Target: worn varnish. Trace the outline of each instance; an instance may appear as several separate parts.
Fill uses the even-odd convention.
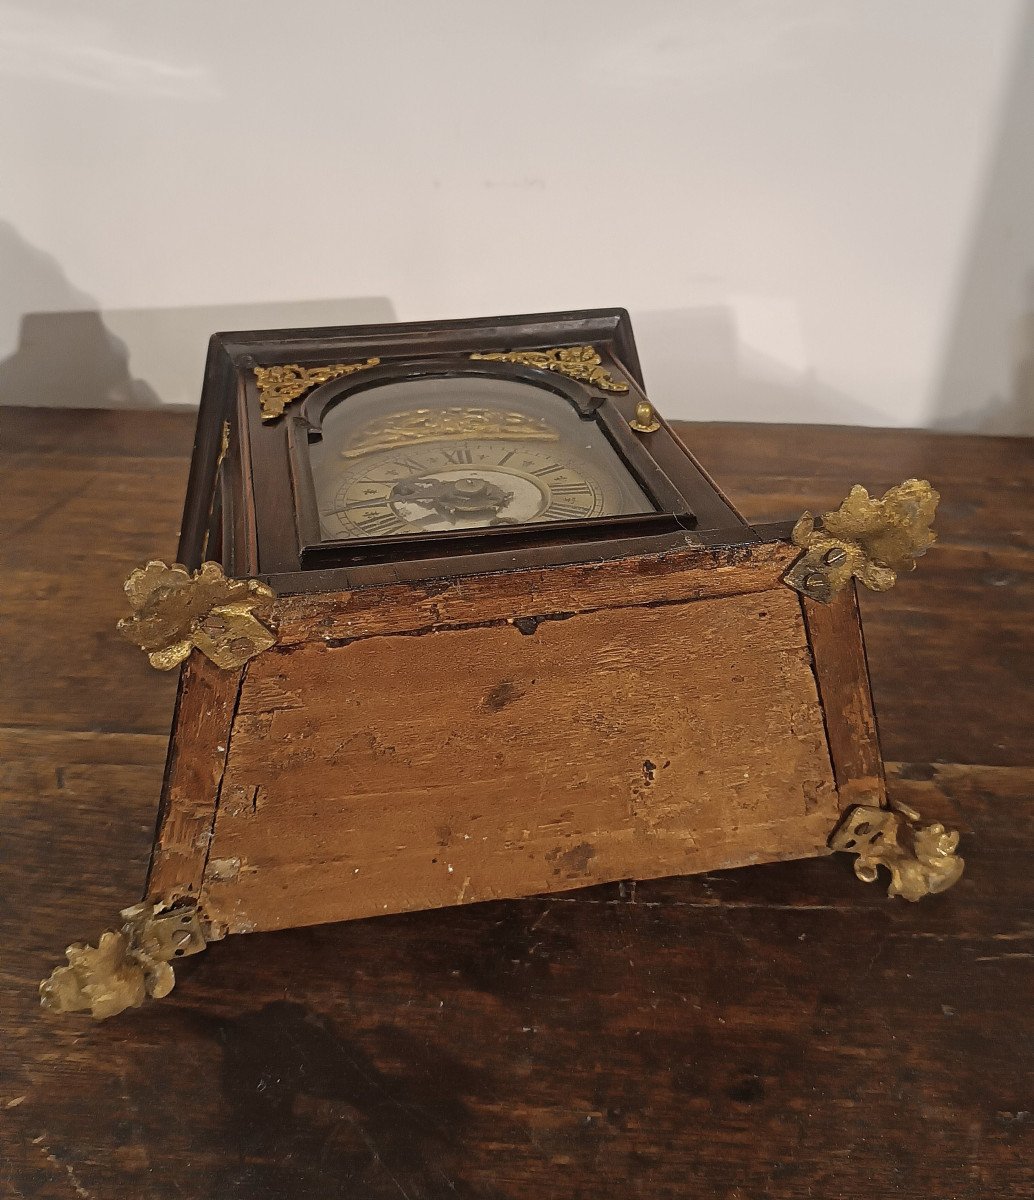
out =
[[[618,560],[522,571],[519,576],[500,573],[456,580],[362,589],[353,592],[293,596],[278,607],[278,644],[283,647],[312,640],[314,636],[328,642],[393,632],[404,632],[553,615],[765,591],[779,586],[782,575],[799,551],[790,544],[777,542],[730,550],[709,550],[696,547],[662,554],[646,554]]]
[[[195,664],[182,681],[149,896],[164,900],[196,895],[208,917],[238,933],[570,889],[623,878],[651,878],[824,853],[843,806],[832,773],[826,726],[842,727],[840,695],[822,712],[799,598],[779,581],[795,550],[777,543],[726,551],[697,550],[451,581],[367,588],[348,593],[280,597],[277,608],[280,644],[248,665],[241,679]],[[828,619],[827,672],[840,674],[867,702],[868,688],[854,608],[839,606]],[[853,725],[838,736],[845,747],[868,738],[867,755],[879,761],[874,729]]]
[[[649,878],[822,853],[840,811],[796,593],[782,590],[656,607],[614,607],[547,620],[524,632],[511,621],[402,636],[373,635],[331,647],[319,639],[249,663],[237,712],[201,899],[207,914],[238,932],[569,889],[619,878]]]
[[[5,500],[2,512],[3,673],[0,677],[0,944],[0,1194],[32,1198],[282,1200],[295,1197],[711,1197],[985,1198],[1034,1194],[1034,1051],[1026,1034],[1034,975],[1034,822],[1029,700],[1034,691],[1033,447],[1030,441],[852,429],[696,426],[683,433],[750,519],[774,519],[835,504],[856,479],[880,490],[910,475],[930,477],[942,492],[938,545],[892,593],[861,598],[891,795],[961,829],[968,873],[952,892],[909,906],[857,881],[841,855],[802,861],[227,939],[178,968],[179,984],[169,999],[99,1026],[85,1017],[44,1020],[34,990],[68,941],[93,939],[144,886],[176,679],[156,672],[112,629],[125,573],[151,555],[172,556],[195,415],[0,411]]]
[[[885,806],[886,790],[855,587],[847,587],[826,605],[804,596],[802,606],[822,707],[826,716],[826,730],[836,783],[843,809],[855,804]]]
[[[174,716],[175,737],[170,744],[156,839],[148,881],[148,893],[170,900],[199,893],[212,836],[216,805],[224,773],[230,734],[242,683],[242,672],[223,671],[201,654],[193,654],[183,668]]]

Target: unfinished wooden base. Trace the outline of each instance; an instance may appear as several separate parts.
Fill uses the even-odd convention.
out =
[[[622,561],[278,599],[279,643],[237,673],[224,673],[194,654],[183,674],[148,897],[158,901],[196,898],[208,920],[233,932],[270,929],[568,889],[621,878],[648,878],[822,854],[847,802],[884,803],[882,776],[852,588],[824,611],[812,643],[801,598],[780,581],[795,548],[776,542],[730,551],[694,550]]]

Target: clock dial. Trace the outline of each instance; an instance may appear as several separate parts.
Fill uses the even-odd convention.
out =
[[[554,447],[495,440],[469,439],[411,445],[403,451],[382,451],[357,460],[342,472],[336,492],[326,494],[334,507],[320,511],[325,533],[335,537],[376,536],[406,532],[431,532],[593,517],[603,514],[607,500],[605,489],[587,465],[555,452]]]
[[[406,381],[368,390],[339,404],[325,415],[321,438],[311,448],[323,539],[327,540],[387,537],[574,520],[654,511],[594,419],[584,420],[565,398],[524,383],[467,376]]]

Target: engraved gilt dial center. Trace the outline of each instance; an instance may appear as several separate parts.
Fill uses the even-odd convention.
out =
[[[549,485],[536,479],[530,472],[492,461],[493,455],[486,450],[480,452],[472,447],[488,446],[486,443],[466,443],[472,465],[465,468],[431,470],[423,475],[402,480],[392,486],[387,497],[387,505],[405,524],[429,532],[503,524],[517,524],[537,520],[549,508],[551,499]],[[584,495],[591,502],[593,489],[586,483]]]
[[[433,475],[416,481],[403,481],[393,486],[389,500],[394,509],[400,504],[426,505],[445,515],[457,513],[496,513],[513,498],[513,492],[504,490],[488,479],[474,476],[467,476],[457,479],[444,479]]]

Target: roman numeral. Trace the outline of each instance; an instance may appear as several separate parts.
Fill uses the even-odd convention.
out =
[[[513,449],[504,455],[497,465],[504,465],[508,460],[514,456],[515,452]]]
[[[389,512],[381,515],[369,514],[361,519],[358,523],[361,529],[370,536],[382,536],[399,532],[404,529],[404,522],[393,513]]]
[[[385,497],[382,496],[377,498],[355,501],[346,504],[343,509],[339,509],[334,511],[350,511],[355,509],[368,508],[383,507],[385,502]]]
[[[550,504],[545,513],[545,516],[556,519],[567,519],[580,518],[586,516],[586,510],[573,504],[561,502],[555,502]]]
[[[554,464],[549,466],[532,471],[531,474],[540,477],[544,477],[554,472],[562,471],[566,468],[558,464]]]
[[[451,450],[444,450],[441,452],[447,462],[455,465],[464,464],[470,464],[473,462],[471,450],[468,446],[464,446]]]
[[[394,465],[398,465],[415,474],[422,474],[427,472],[427,465],[412,458],[400,458],[402,459],[392,460]]]
[[[587,494],[591,495],[591,487],[586,483],[558,483],[550,485],[550,491],[552,495],[572,495]]]

